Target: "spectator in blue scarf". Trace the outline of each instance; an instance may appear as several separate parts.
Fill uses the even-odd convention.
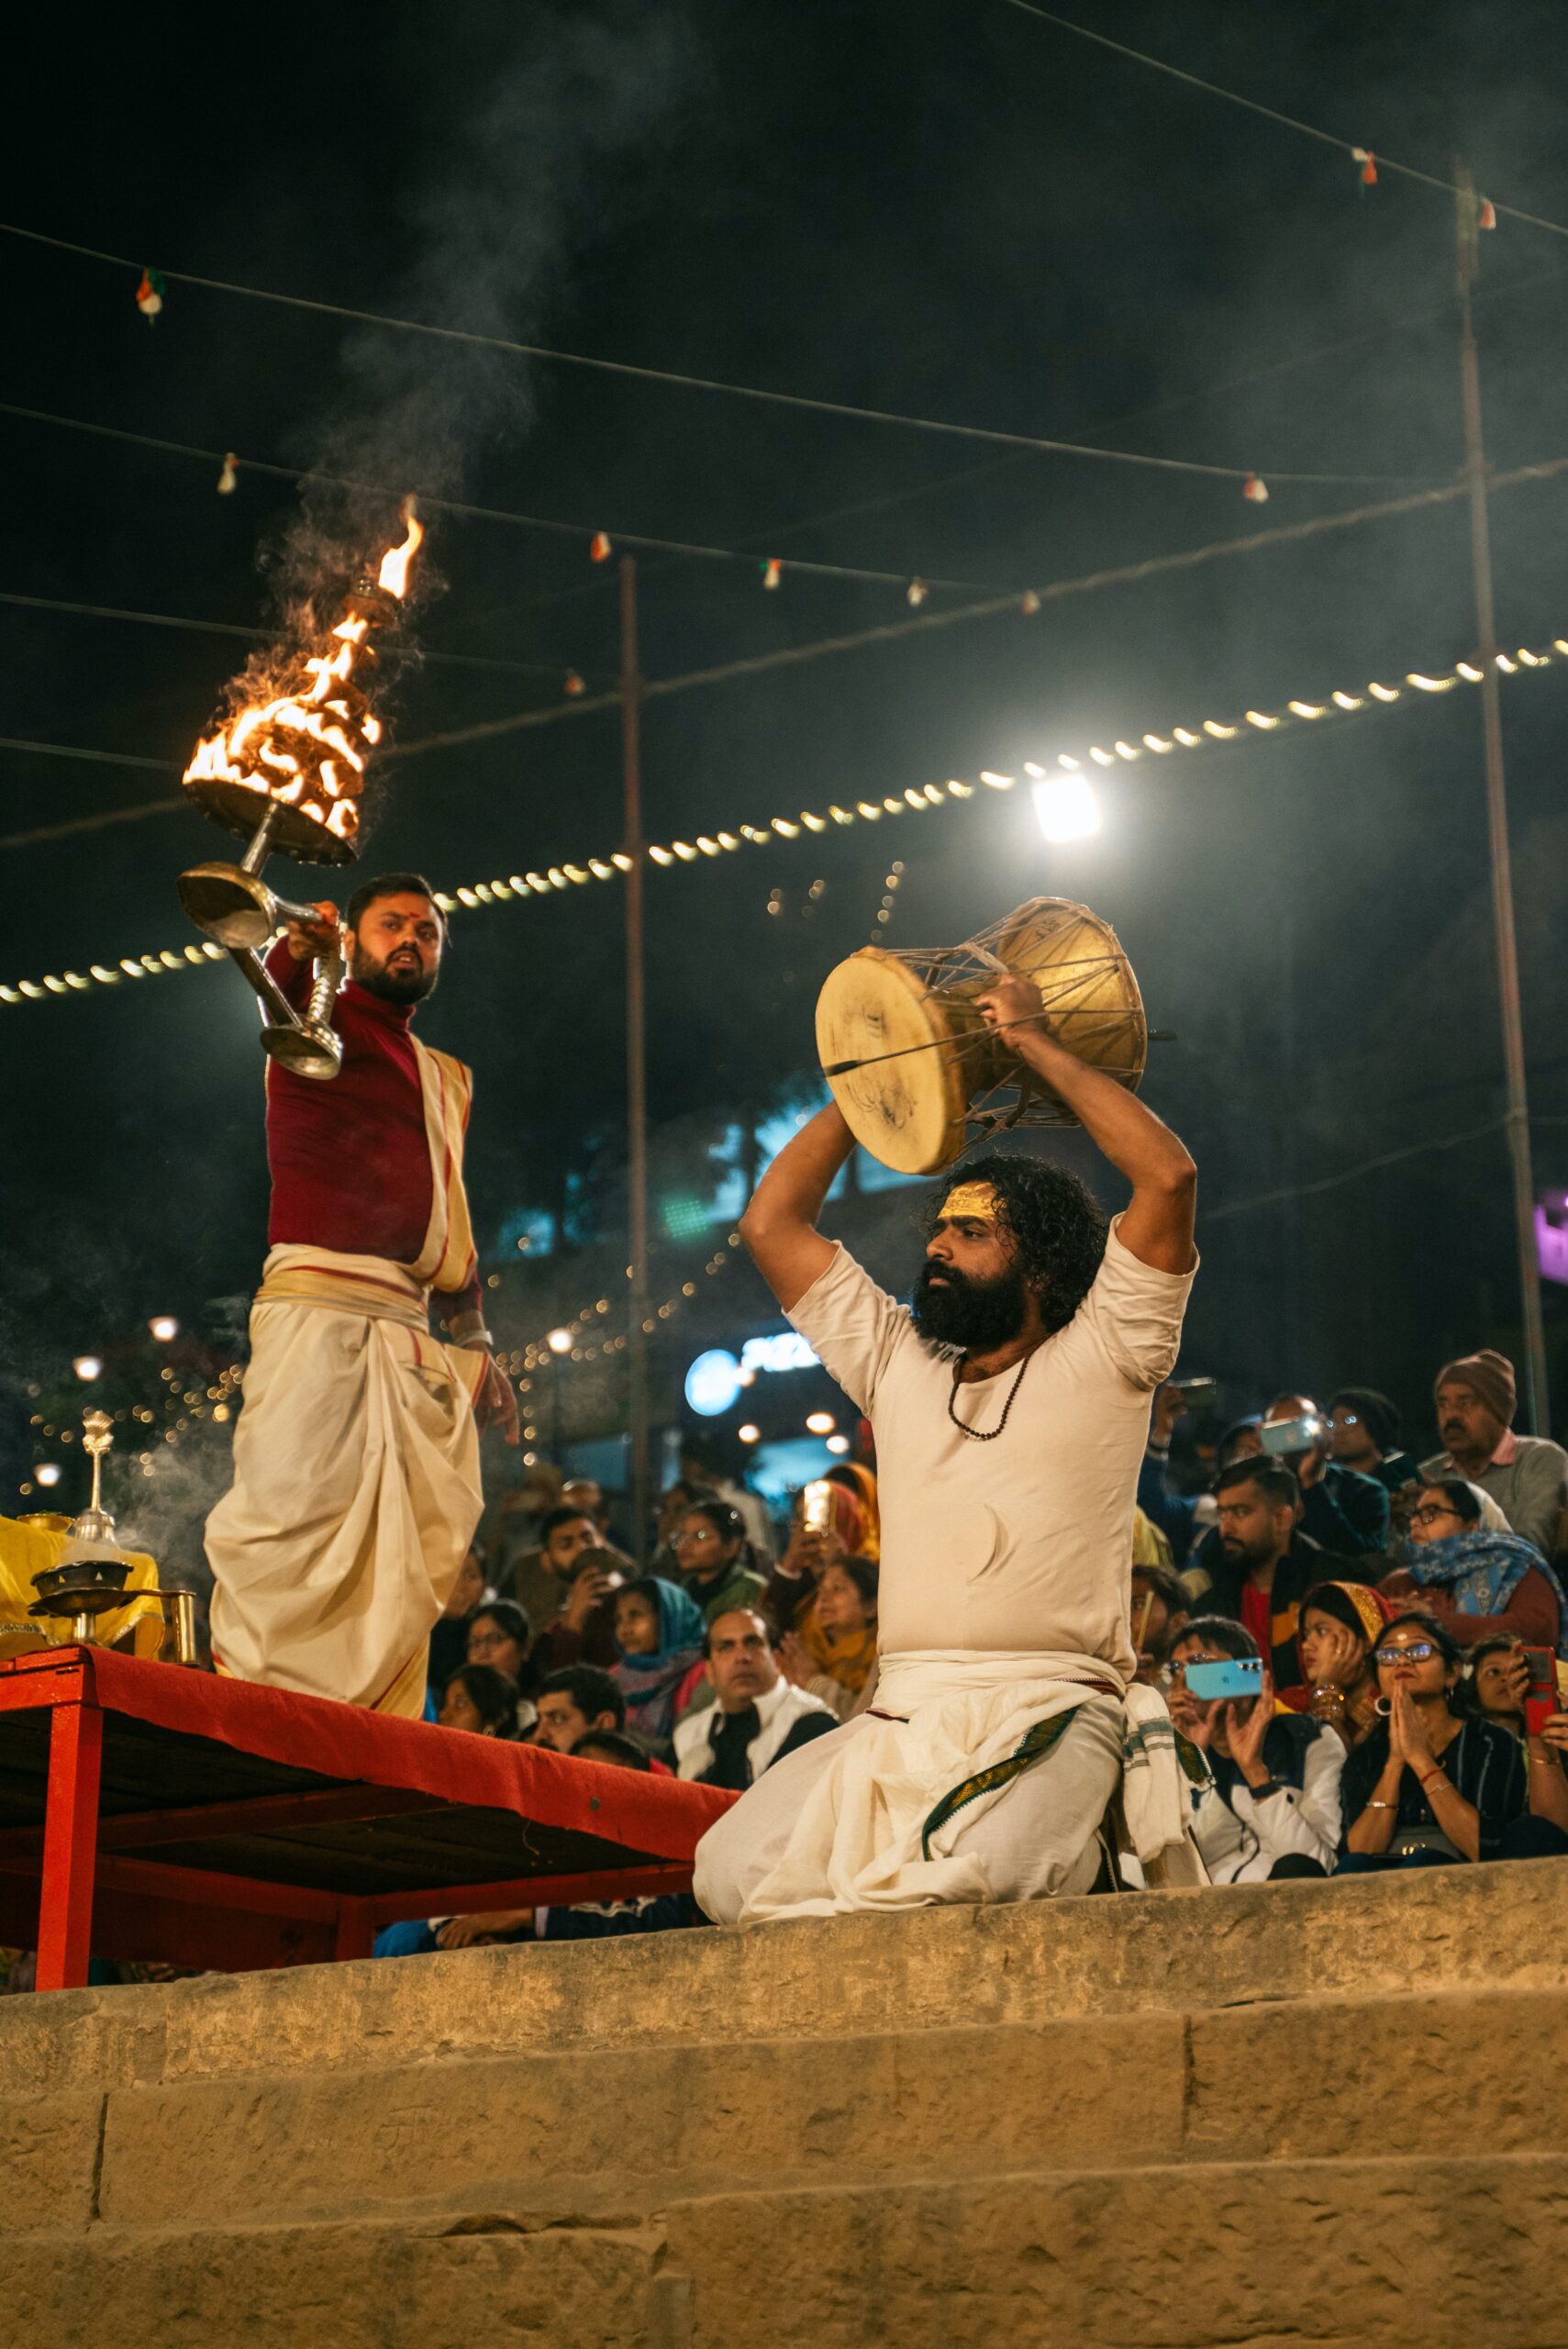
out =
[[[686,1591],[661,1576],[647,1575],[620,1587],[615,1594],[615,1631],[619,1660],[610,1668],[626,1701],[628,1728],[651,1751],[667,1760],[672,1751],[677,1694],[702,1661],[705,1624],[702,1609]]]
[[[1464,1648],[1493,1635],[1511,1635],[1524,1643],[1562,1653],[1566,1611],[1562,1587],[1554,1572],[1533,1543],[1514,1533],[1490,1531],[1481,1523],[1481,1497],[1468,1481],[1456,1477],[1423,1484],[1410,1515],[1406,1562],[1402,1575],[1389,1578],[1389,1586],[1420,1589],[1451,1634]]]

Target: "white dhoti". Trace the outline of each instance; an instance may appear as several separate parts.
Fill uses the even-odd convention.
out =
[[[387,1261],[289,1246],[272,1250],[250,1322],[251,1352],[234,1448],[235,1483],[207,1520],[206,1550],[216,1580],[210,1620],[217,1668],[236,1676],[417,1718],[423,1708],[428,1638],[449,1597],[482,1510],[479,1443],[472,1400],[485,1358],[428,1336],[423,1287]],[[282,1293],[290,1278],[341,1293],[341,1304]],[[385,1292],[384,1302],[352,1302],[370,1281]]]
[[[873,1709],[773,1765],[701,1840],[693,1888],[706,1915],[726,1925],[949,1902],[1015,1900],[1088,1891],[1099,1872],[1102,1822],[1119,1792],[1123,1831],[1151,1885],[1204,1881],[1190,1830],[1190,1801],[1164,1706],[1155,1692],[1135,1686],[1118,1694],[1102,1664],[1086,1658],[961,1653],[884,1658]]]
[[[486,1375],[487,1354],[439,1342],[428,1334],[429,1290],[455,1293],[473,1278],[475,1258],[462,1169],[472,1082],[463,1064],[415,1041],[433,1177],[430,1216],[418,1258],[407,1264],[293,1243],[271,1250],[250,1318],[250,1353],[234,1448],[235,1484],[208,1518],[205,1542],[216,1582],[210,1616],[215,1665],[228,1675],[411,1717],[423,1711],[428,1635],[445,1606],[479,1519],[483,1502],[474,1400]]]

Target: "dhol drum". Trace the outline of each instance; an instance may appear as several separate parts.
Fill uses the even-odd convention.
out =
[[[1056,1094],[999,1042],[974,1000],[1003,975],[1026,976],[1039,985],[1051,1035],[1082,1061],[1136,1091],[1144,1071],[1149,1036],[1140,994],[1129,963],[1109,925],[1080,903],[1037,897],[953,950],[892,950],[866,947],[832,969],[817,1006],[817,1041],[825,1076],[857,1141],[883,1163],[903,1174],[931,1174],[951,1165],[972,1141],[1019,1125],[1068,1125],[1079,1122]]]

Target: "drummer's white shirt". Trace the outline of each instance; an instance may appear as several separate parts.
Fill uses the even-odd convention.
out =
[[[1100,1659],[1129,1681],[1137,1664],[1129,1636],[1129,1579],[1136,1481],[1147,1438],[1150,1393],[1174,1367],[1185,1303],[1196,1271],[1173,1275],[1145,1265],[1120,1243],[1118,1219],[1111,1225],[1102,1268],[1073,1320],[1029,1356],[1004,1431],[994,1442],[973,1442],[952,1425],[948,1406],[980,1431],[996,1429],[1018,1367],[952,1389],[956,1352],[920,1340],[906,1308],[884,1293],[843,1247],[788,1317],[872,1425],[876,1444],[881,1520],[880,1651],[884,1659],[915,1652],[1002,1652]]]

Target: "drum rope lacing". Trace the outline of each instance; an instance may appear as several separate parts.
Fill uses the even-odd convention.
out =
[[[952,1384],[948,1403],[949,1417],[959,1431],[971,1441],[986,1442],[996,1440],[1005,1430],[1013,1405],[1032,1356],[1032,1351],[1024,1359],[1005,1403],[999,1422],[994,1430],[982,1431],[967,1424],[957,1415],[954,1406],[963,1367],[962,1358],[954,1365]]]

